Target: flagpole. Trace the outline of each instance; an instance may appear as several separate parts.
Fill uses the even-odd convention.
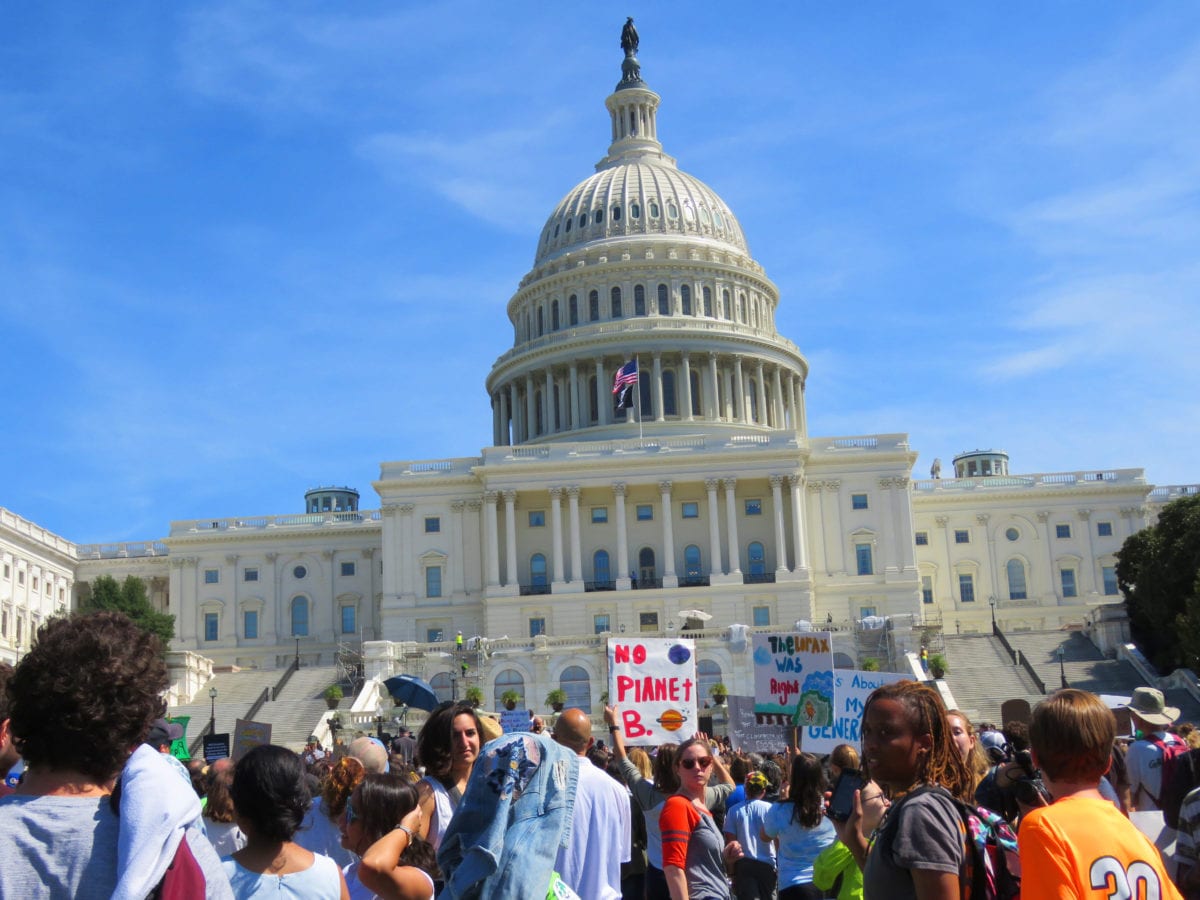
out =
[[[640,367],[640,355],[635,354],[635,364],[638,378],[637,385],[637,390],[635,396],[635,405],[639,427],[639,443],[643,442],[643,428],[642,415],[640,410],[641,402],[640,379],[641,372]]]

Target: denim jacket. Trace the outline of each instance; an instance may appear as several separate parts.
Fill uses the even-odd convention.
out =
[[[486,900],[490,898],[546,898],[558,850],[568,842],[580,763],[578,755],[544,735],[517,733],[505,735],[485,744],[474,766],[464,794],[442,840],[437,859],[446,881],[438,900]]]

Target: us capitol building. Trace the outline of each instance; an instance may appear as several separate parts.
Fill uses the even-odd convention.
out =
[[[625,44],[620,83],[606,101],[612,139],[595,172],[564,194],[537,236],[534,264],[506,305],[514,341],[486,378],[494,444],[469,457],[381,463],[374,510],[359,509],[359,492],[346,486],[309,490],[303,513],[176,520],[161,541],[80,546],[0,510],[0,658],[16,659],[44,618],[77,604],[97,575],[145,578],[154,604],[176,616],[173,665],[266,668],[331,662],[340,645],[363,653],[367,675],[407,672],[423,676],[448,698],[462,676],[482,690],[488,706],[511,688],[536,707],[550,688],[566,689],[570,702],[598,712],[606,678],[605,640],[610,633],[695,636],[701,688],[721,680],[735,693],[749,691],[748,631],[793,628],[798,621],[838,630],[839,663],[854,667],[866,653],[895,660],[931,625],[965,633],[990,631],[993,614],[1006,630],[1081,626],[1119,602],[1114,556],[1128,536],[1152,522],[1161,504],[1196,487],[1154,487],[1139,468],[1013,475],[1003,451],[964,452],[941,478],[913,479],[914,452],[905,434],[810,436],[805,411],[809,365],[800,348],[775,330],[779,291],[753,256],[736,215],[710,187],[680,169],[658,138],[659,97],[641,77],[635,33]],[[633,409],[613,409],[613,376],[632,359],[640,370]],[[465,677],[452,645],[460,630],[475,653]]]

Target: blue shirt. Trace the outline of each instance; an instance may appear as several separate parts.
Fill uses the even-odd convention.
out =
[[[778,858],[779,890],[796,885],[812,883],[813,865],[817,856],[836,839],[835,825],[823,815],[819,824],[812,828],[806,828],[792,818],[794,804],[790,802],[773,804],[765,816],[763,829],[769,838],[779,837]]]

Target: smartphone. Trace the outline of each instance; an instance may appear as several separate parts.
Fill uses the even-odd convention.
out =
[[[865,783],[859,771],[846,769],[842,771],[832,793],[827,812],[830,817],[837,821],[846,821],[853,812],[853,795],[856,790],[861,790]]]

